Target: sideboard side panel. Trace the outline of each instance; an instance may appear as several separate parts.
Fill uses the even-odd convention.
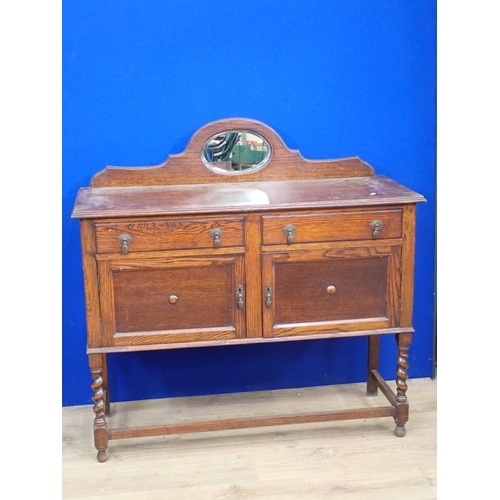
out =
[[[401,301],[400,327],[408,327],[412,326],[413,307],[414,283],[415,233],[416,215],[416,206],[413,204],[404,207],[403,212],[403,246],[402,250],[403,254],[402,262]]]
[[[86,310],[86,316],[88,340],[88,347],[92,348],[101,346],[101,337],[100,314],[98,284],[97,267],[95,257],[96,251],[96,247],[94,227],[92,220],[81,220],[80,225],[82,252],[84,287]]]

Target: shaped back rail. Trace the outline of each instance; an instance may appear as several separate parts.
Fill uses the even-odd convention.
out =
[[[198,129],[193,135],[183,153],[170,155],[165,162],[154,166],[126,167],[108,166],[93,177],[90,184],[94,188],[111,187],[151,186],[245,182],[258,181],[295,180],[374,176],[373,167],[356,157],[330,160],[309,160],[304,158],[298,150],[290,150],[284,143],[280,136],[270,127],[259,121],[243,118],[231,118],[212,122]],[[271,156],[267,164],[262,169],[231,175],[214,172],[204,164],[201,157],[203,146],[208,139],[220,133],[234,130],[243,130],[256,133],[264,137],[271,146]]]

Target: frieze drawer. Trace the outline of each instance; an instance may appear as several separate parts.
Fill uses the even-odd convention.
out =
[[[398,209],[379,211],[359,211],[332,213],[315,213],[298,215],[262,216],[263,245],[292,245],[298,243],[310,243],[340,241],[400,238],[402,233],[402,211]]]
[[[226,218],[222,219],[177,219],[167,220],[96,224],[95,228],[97,247],[97,253],[120,253],[125,254],[139,252],[184,249],[194,249],[232,247],[240,247],[244,245],[243,218]]]

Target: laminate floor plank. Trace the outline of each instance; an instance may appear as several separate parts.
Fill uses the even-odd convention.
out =
[[[391,417],[345,421],[256,428],[117,440],[109,441],[109,460],[103,464],[97,463],[92,434],[92,405],[62,408],[63,427],[62,470],[64,499],[166,499],[170,500],[211,499],[306,500],[310,499],[389,500],[393,499],[424,500],[437,498],[436,431],[437,381],[424,378],[409,381],[410,418],[405,438],[398,438],[393,435],[394,423]],[[222,418],[232,418],[387,405],[384,396],[365,397],[365,383],[272,391],[115,403],[108,421],[109,428]]]

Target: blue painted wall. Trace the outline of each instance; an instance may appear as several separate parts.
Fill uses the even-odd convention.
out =
[[[152,165],[164,161],[169,154],[182,152],[192,134],[205,123],[225,117],[246,117],[261,120],[276,130],[291,149],[299,149],[307,159],[359,156],[373,166],[377,174],[387,175],[424,195],[429,202],[418,206],[414,322],[416,333],[410,352],[410,378],[432,376],[434,243],[435,239],[436,75],[436,0],[413,2],[394,0],[230,1],[87,0],[63,0],[63,405],[91,404],[90,376],[85,352],[86,330],[78,221],[69,219],[78,188],[88,185],[92,175],[107,165]],[[109,355],[111,398],[121,400],[357,382],[366,379],[366,338],[292,342],[287,344],[221,347]],[[381,374],[394,380],[396,349],[393,337],[382,337]]]

